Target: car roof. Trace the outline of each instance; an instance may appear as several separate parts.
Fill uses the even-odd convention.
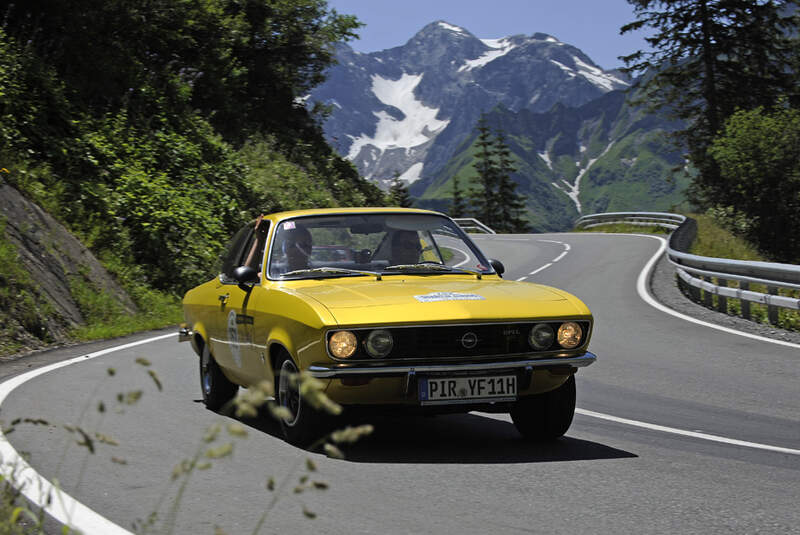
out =
[[[435,215],[446,215],[439,212],[428,210],[411,208],[389,207],[342,207],[338,208],[328,208],[310,209],[287,211],[269,214],[263,216],[276,221],[293,217],[317,215],[349,214],[394,213],[424,214]]]

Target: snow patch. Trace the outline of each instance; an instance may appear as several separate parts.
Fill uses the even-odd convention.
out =
[[[615,85],[619,85],[628,86],[628,83],[612,75],[605,73],[599,68],[588,64],[584,62],[577,57],[573,56],[579,74],[595,85],[603,89],[610,91],[614,89]]]
[[[553,165],[548,153],[545,151],[537,154],[538,156],[544,160],[550,170],[553,170]]]
[[[570,78],[574,78],[577,75],[574,70],[559,62],[555,60],[551,59],[549,61],[557,66],[568,74]]]
[[[406,182],[408,185],[420,179],[424,165],[422,162],[417,162],[407,169],[403,174],[399,176],[399,179]]]
[[[438,24],[438,25],[443,28],[457,33],[465,33],[463,29],[459,27],[452,25],[442,21],[441,20]]]
[[[403,148],[408,152],[412,148],[427,142],[444,129],[450,121],[436,119],[439,109],[427,107],[415,97],[414,90],[422,79],[423,75],[404,74],[397,80],[386,79],[378,75],[372,75],[372,91],[383,104],[394,107],[402,112],[403,118],[398,120],[384,111],[372,112],[379,120],[373,137],[363,135],[353,139],[347,158],[351,160],[355,159],[363,147],[372,145],[382,152],[389,149]]]
[[[478,58],[471,60],[467,60],[458,70],[458,72],[469,71],[482,67],[494,60],[505,55],[516,47],[508,38],[502,38],[500,39],[482,39],[481,41],[491,49]]]
[[[595,162],[607,153],[612,147],[615,144],[612,142],[607,146],[599,156],[589,161],[585,168],[581,168],[575,180],[574,184],[569,183],[566,179],[561,179],[561,184],[555,182],[550,183],[556,188],[565,193],[574,203],[579,214],[582,214],[582,207],[579,200],[580,188],[580,183],[582,178]],[[582,153],[585,149],[585,147],[581,147]]]

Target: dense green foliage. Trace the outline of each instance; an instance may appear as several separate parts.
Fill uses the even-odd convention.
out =
[[[724,202],[733,208],[731,218],[737,215],[739,220],[745,219],[747,223],[737,229],[775,261],[800,263],[800,165],[800,110],[781,107],[768,111],[760,107],[753,110],[737,112],[729,118],[722,133],[714,141],[709,151],[719,165],[722,179],[729,189]]]
[[[64,5],[41,1],[0,3],[4,18],[0,33],[0,166],[9,170],[5,178],[61,220],[102,258],[112,257],[141,268],[128,274],[143,284],[177,294],[207,277],[222,244],[237,227],[260,212],[316,206],[382,204],[386,201],[378,189],[361,179],[351,164],[336,155],[324,141],[317,119],[300,102],[332,61],[333,43],[353,37],[356,19],[329,11],[324,0],[231,0],[134,2],[81,0]]]
[[[733,200],[727,196],[733,188],[721,174],[718,162],[709,154],[709,149],[726,120],[739,109],[749,110],[760,106],[771,107],[782,99],[798,104],[797,70],[792,70],[792,64],[798,65],[798,50],[796,0],[775,1],[767,0],[629,0],[638,20],[621,28],[621,33],[648,28],[656,31],[647,40],[653,50],[649,52],[639,51],[624,58],[631,72],[644,72],[642,101],[665,110],[686,123],[679,136],[688,148],[690,161],[698,172],[691,189],[693,199],[703,207],[732,204]]]

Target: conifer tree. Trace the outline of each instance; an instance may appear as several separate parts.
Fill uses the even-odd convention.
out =
[[[413,204],[407,185],[401,180],[398,172],[395,171],[389,193],[391,201],[395,206],[404,207],[411,207]]]
[[[450,210],[450,216],[454,218],[465,217],[467,213],[464,197],[460,188],[458,175],[454,175],[452,181],[452,198]]]
[[[498,219],[495,230],[499,232],[512,233],[527,232],[528,225],[523,216],[525,212],[525,197],[517,193],[517,185],[510,176],[516,171],[509,147],[506,142],[503,131],[497,131],[494,141],[494,150],[498,179],[498,185],[497,196],[499,208]]]
[[[796,86],[790,65],[798,41],[792,42],[792,27],[796,27],[796,18],[788,15],[787,6],[797,6],[797,0],[627,0],[633,7],[637,20],[622,27],[620,32],[624,33],[648,27],[655,30],[655,35],[646,39],[653,51],[638,51],[623,58],[629,72],[645,73],[641,102],[651,103],[653,108],[665,108],[674,116],[685,121],[687,126],[678,136],[688,145],[690,162],[700,171],[693,186],[693,199],[703,205],[724,202],[729,189],[721,178],[718,166],[707,150],[727,118],[738,109],[751,109],[759,105],[767,107],[774,105],[781,95],[796,93]]]
[[[475,156],[476,160],[474,166],[478,176],[477,186],[470,190],[469,195],[475,216],[480,219],[483,223],[491,228],[496,224],[499,205],[497,200],[498,172],[497,167],[493,159],[493,151],[494,141],[484,113],[482,114],[477,124],[478,137],[476,143],[477,151]]]

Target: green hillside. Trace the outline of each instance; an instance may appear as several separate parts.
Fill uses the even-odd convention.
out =
[[[579,213],[576,205],[566,192],[582,171],[579,199],[582,213],[612,210],[665,210],[683,205],[690,178],[673,170],[684,163],[666,136],[676,125],[645,113],[629,105],[625,92],[614,91],[579,108],[569,108],[559,105],[543,115],[523,110],[516,113],[500,106],[486,116],[493,129],[505,132],[518,170],[513,176],[519,192],[526,197],[527,217],[534,229],[541,231],[568,230]],[[476,135],[465,142],[442,170],[433,178],[419,197],[418,205],[447,209],[452,193],[453,176],[457,177],[462,191],[473,181],[476,175],[473,167]]]

